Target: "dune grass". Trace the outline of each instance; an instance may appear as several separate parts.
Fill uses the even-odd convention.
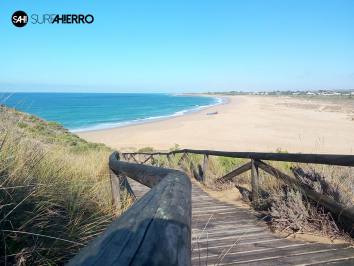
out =
[[[88,142],[71,133],[56,122],[48,122],[33,116],[0,105],[0,196],[1,264],[35,265],[60,265],[65,263],[92,239],[98,236],[122,210],[114,209],[111,204],[111,193],[108,164],[108,158],[111,150],[103,145]],[[261,188],[264,193],[260,198],[264,201],[261,211],[268,216],[274,229],[292,232],[306,232],[329,235],[335,237],[343,232],[328,213],[303,197],[296,188],[290,187],[272,176],[261,173]],[[354,206],[354,169],[343,167],[304,165],[278,162],[271,162],[275,167],[289,174],[293,174],[293,169],[299,168],[307,174],[316,178],[308,184],[315,190],[331,197],[346,206]],[[221,186],[215,180],[246,162],[246,160],[223,157],[210,156],[207,170],[203,185],[215,190],[222,190],[231,186],[243,187],[246,191],[250,189],[250,172],[245,173],[233,181]],[[163,156],[154,157],[151,164],[163,167],[181,168],[193,177],[196,166],[203,164],[203,156],[190,154],[182,160],[182,154],[169,157]],[[131,202],[128,197],[122,208],[127,208]],[[152,152],[154,148],[148,147],[139,151]],[[244,199],[248,201],[247,194],[243,193]],[[179,149],[178,144],[170,150]]]
[[[217,156],[209,156],[206,172],[202,185],[209,189],[229,192],[231,188],[237,187],[240,191],[244,201],[248,202],[250,205],[260,212],[264,219],[268,221],[272,230],[289,234],[303,233],[348,240],[348,236],[340,225],[332,215],[316,203],[303,196],[298,187],[290,186],[282,181],[260,170],[260,201],[255,204],[251,198],[251,173],[250,171],[238,176],[232,181],[221,184],[215,180],[237,168],[249,160]],[[296,178],[314,190],[333,199],[345,206],[350,207],[354,207],[354,169],[351,167],[345,167],[322,165],[292,163],[290,162],[270,162],[274,167],[291,176],[295,177],[294,173],[302,173],[303,178],[297,177]],[[189,154],[181,160],[183,154],[177,154],[168,160],[166,156],[157,156],[152,163],[163,167],[179,168],[186,172],[193,177],[203,163],[203,155]],[[279,149],[275,152],[287,153]]]
[[[104,145],[89,143],[72,134],[56,123],[44,121],[34,116],[29,115],[1,106],[0,113],[0,205],[1,254],[0,264],[37,265],[48,264],[52,265],[63,264],[74,255],[85,245],[105,229],[117,212],[111,205],[111,195],[108,164],[108,157],[111,151]]]

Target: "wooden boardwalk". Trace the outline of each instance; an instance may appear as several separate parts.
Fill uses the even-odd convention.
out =
[[[354,249],[344,244],[327,244],[311,243],[302,241],[283,239],[270,232],[266,224],[258,219],[255,214],[246,209],[222,202],[216,199],[211,197],[198,186],[192,185],[192,265],[354,265]],[[129,178],[129,183],[138,199],[150,189]]]

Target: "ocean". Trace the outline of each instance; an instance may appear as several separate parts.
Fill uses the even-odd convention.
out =
[[[215,105],[221,102],[219,98],[187,95],[127,93],[0,93],[0,104],[4,104],[22,111],[30,113],[50,121],[55,121],[60,123],[71,131],[74,132],[103,129],[150,121],[170,117],[182,115],[186,113],[199,110],[211,105]]]

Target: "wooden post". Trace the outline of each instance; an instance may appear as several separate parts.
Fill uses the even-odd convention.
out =
[[[208,155],[204,155],[203,160],[202,172],[202,176],[203,182],[206,180],[206,176],[208,165]]]
[[[134,158],[132,159],[136,162],[135,163],[139,164],[139,163],[135,157],[135,154],[133,154],[132,153],[131,158]]]
[[[168,168],[171,164],[171,159],[169,154],[167,154],[168,166]]]
[[[126,176],[124,175],[117,175],[118,180],[120,184],[120,188],[124,188],[129,195],[135,200],[136,200],[136,198],[135,194],[130,185],[128,181]]]
[[[190,164],[190,171],[192,175],[198,182],[202,182],[202,177],[199,170],[200,166],[199,163],[196,168],[193,163],[192,161]]]
[[[259,198],[259,174],[257,161],[252,159],[251,162],[251,176],[252,194],[252,201],[254,202],[258,202]]]
[[[241,166],[229,173],[225,175],[224,176],[217,179],[216,182],[223,183],[227,181],[235,181],[235,177],[249,170],[251,170],[252,167],[251,162],[249,162]]]
[[[111,188],[112,200],[112,204],[115,208],[120,209],[121,205],[120,194],[120,183],[119,179],[116,175],[111,169],[110,172],[110,176]]]
[[[145,164],[146,163],[150,160],[153,155],[150,155],[146,158],[145,159],[141,164]]]

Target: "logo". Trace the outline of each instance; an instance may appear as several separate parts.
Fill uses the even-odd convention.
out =
[[[12,16],[12,22],[14,26],[19,27],[24,27],[28,22],[28,18],[27,14],[23,11],[16,11]]]
[[[16,11],[12,16],[12,23],[17,27],[24,27],[27,23],[36,24],[92,24],[94,21],[94,16],[91,14],[32,14],[28,15],[23,11]]]
[[[81,14],[63,14],[61,15],[57,14],[52,21],[53,25],[55,23],[60,24],[58,23],[67,24],[90,24],[94,22],[94,18],[93,15],[89,14],[85,15]]]

